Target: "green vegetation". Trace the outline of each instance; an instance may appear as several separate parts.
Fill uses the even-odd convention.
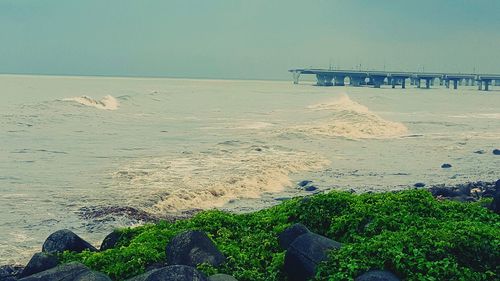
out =
[[[331,252],[328,260],[319,266],[316,280],[348,280],[369,269],[388,269],[406,280],[493,280],[500,275],[500,217],[477,203],[464,203],[436,200],[426,190],[411,190],[402,192],[358,195],[341,192],[335,192],[290,200],[272,208],[253,213],[236,215],[218,211],[206,211],[188,220],[171,223],[166,222],[129,229],[120,229],[121,239],[116,248],[97,253],[85,252],[79,254],[66,252],[62,257],[65,262],[79,261],[96,270],[108,273],[114,280],[122,280],[143,272],[148,265],[165,260],[165,247],[168,241],[179,232],[194,229],[205,231],[228,258],[227,264],[219,268],[202,265],[198,267],[208,275],[219,272],[234,275],[239,281],[286,280],[281,271],[286,253],[278,247],[277,235],[292,223],[301,222],[312,231],[329,237],[344,244],[340,250]]]

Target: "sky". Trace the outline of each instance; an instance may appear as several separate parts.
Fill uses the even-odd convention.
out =
[[[75,75],[136,76],[238,79],[291,79],[287,70],[293,68],[352,68],[420,71],[500,73],[500,0],[492,0],[262,0],[43,0],[0,0],[0,73]]]

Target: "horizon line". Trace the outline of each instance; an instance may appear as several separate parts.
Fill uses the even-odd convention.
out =
[[[174,79],[197,80],[220,80],[243,81],[289,81],[288,79],[282,78],[272,78],[268,79],[262,78],[245,78],[237,77],[239,78],[220,77],[198,76],[178,76],[156,75],[132,75],[110,74],[72,74],[50,73],[10,73],[0,72],[0,76],[40,76],[63,77],[75,77],[114,78],[135,78],[158,79]]]

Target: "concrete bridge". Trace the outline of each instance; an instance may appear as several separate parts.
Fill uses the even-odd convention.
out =
[[[422,86],[422,81],[425,81],[425,88],[429,89],[433,86],[435,81],[439,78],[440,84],[450,88],[450,83],[453,83],[453,89],[457,89],[459,85],[472,86],[477,83],[478,89],[488,91],[490,86],[494,82],[496,86],[500,86],[500,74],[471,74],[449,73],[402,72],[394,71],[362,70],[343,70],[321,69],[314,69],[293,69],[289,70],[293,75],[294,84],[298,84],[300,76],[308,74],[316,76],[318,86],[345,86],[345,78],[349,78],[349,85],[353,86],[372,85],[376,88],[380,88],[384,84],[390,85],[394,89],[397,85],[401,85],[401,88],[406,88],[406,84],[407,80],[418,88]]]

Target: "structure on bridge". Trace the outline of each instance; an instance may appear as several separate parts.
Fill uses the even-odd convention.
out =
[[[344,86],[346,77],[349,79],[349,85],[353,86],[372,85],[376,88],[380,88],[385,82],[393,88],[400,84],[402,88],[406,88],[406,81],[408,80],[418,88],[421,88],[421,82],[425,80],[425,88],[430,89],[436,79],[439,79],[440,85],[444,85],[450,89],[450,83],[453,83],[453,89],[457,89],[459,85],[473,86],[477,82],[478,89],[488,91],[493,84],[493,80],[495,86],[500,86],[500,74],[470,74],[448,73],[405,72],[369,70],[365,71],[357,70],[343,70],[321,69],[292,69],[288,71],[293,74],[294,84],[298,84],[300,76],[304,74],[308,74],[316,76],[318,86]]]

